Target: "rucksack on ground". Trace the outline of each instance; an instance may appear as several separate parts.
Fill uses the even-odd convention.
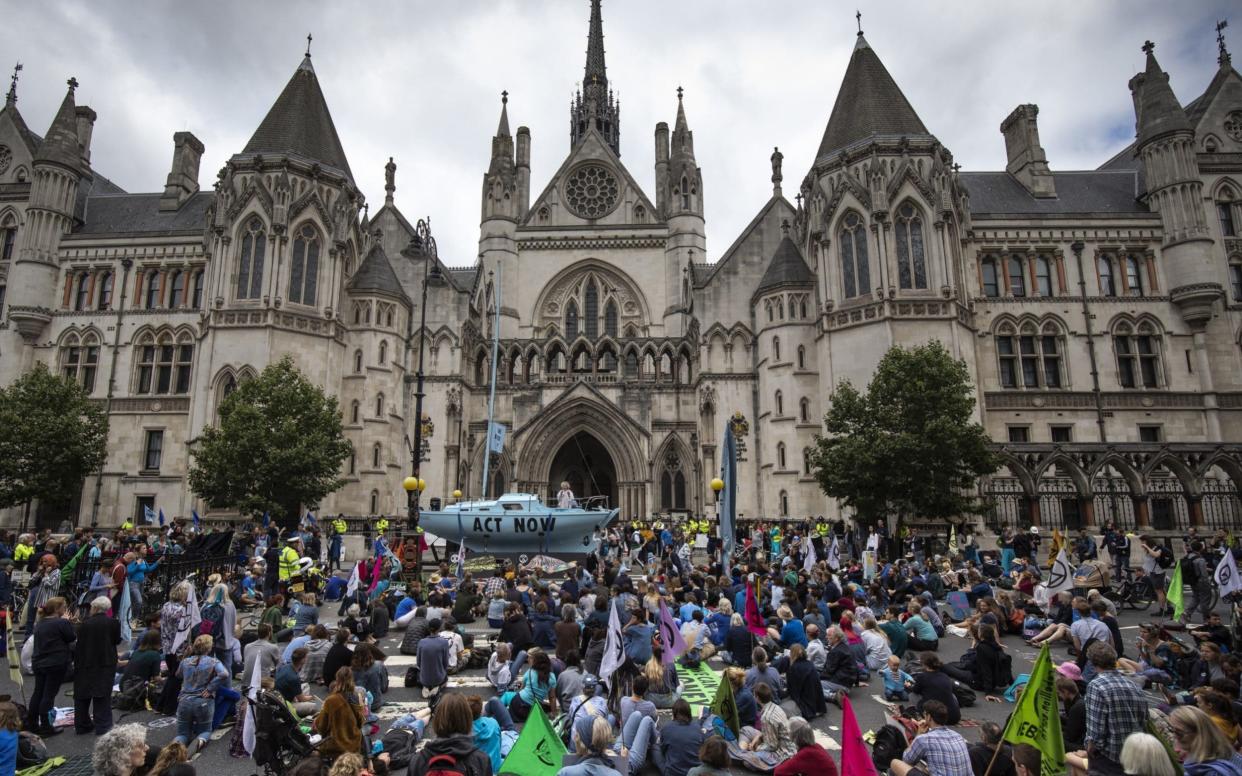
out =
[[[886,724],[876,731],[872,748],[872,759],[879,773],[886,773],[893,760],[901,758],[907,746],[904,734],[897,728],[892,725]]]
[[[389,766],[390,770],[395,770],[407,767],[415,754],[415,748],[418,738],[414,731],[407,728],[392,728],[384,734],[382,741],[383,751],[389,755],[390,759]]]
[[[222,605],[213,603],[203,607],[201,611],[201,620],[199,624],[199,635],[210,635],[217,644],[223,636],[223,629],[224,610]]]

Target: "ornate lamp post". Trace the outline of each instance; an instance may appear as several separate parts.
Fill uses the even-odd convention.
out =
[[[404,480],[403,486],[409,496],[408,529],[417,536],[415,573],[421,578],[422,557],[421,544],[421,532],[419,528],[420,497],[427,483],[419,477],[423,453],[423,429],[424,423],[423,402],[425,395],[424,354],[425,350],[426,308],[428,282],[432,277],[439,278],[438,254],[435,240],[430,231],[429,221],[424,219],[417,222],[414,237],[402,254],[408,258],[422,258],[424,262],[424,272],[421,289],[420,320],[418,332],[419,351],[416,376],[414,441],[411,446],[412,475]]]

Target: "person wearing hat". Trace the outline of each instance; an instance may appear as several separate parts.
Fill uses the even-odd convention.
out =
[[[1056,693],[1061,705],[1061,730],[1067,752],[1082,750],[1086,728],[1086,708],[1082,695],[1081,671],[1076,664],[1067,661],[1057,667],[1055,682]]]

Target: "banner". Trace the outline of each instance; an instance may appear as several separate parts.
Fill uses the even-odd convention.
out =
[[[177,654],[192,632],[201,622],[201,611],[195,586],[190,582],[186,605],[186,614],[178,625],[172,646],[172,653]]]
[[[660,618],[659,631],[663,644],[662,662],[666,664],[674,663],[678,657],[686,652],[688,648],[665,602],[661,598],[660,605]]]
[[[760,584],[757,578],[752,574],[752,579],[747,582],[745,603],[744,620],[749,631],[756,636],[767,636],[766,624],[762,617],[759,599]]]
[[[818,559],[817,558],[814,542],[807,540],[807,552],[804,561],[803,568],[808,574],[811,573]]]
[[[835,571],[839,569],[841,565],[839,544],[836,536],[834,535],[833,541],[830,547],[827,560],[828,566]]]
[[[1047,589],[1052,596],[1060,592],[1071,591],[1073,587],[1073,569],[1063,546],[1052,560],[1048,578]]]
[[[725,724],[736,736],[740,734],[740,720],[732,689],[732,685],[727,676],[722,674],[715,696],[710,706],[712,712],[723,720]]]
[[[622,629],[617,611],[617,602],[610,600],[609,604],[610,616],[604,653],[600,669],[600,676],[608,684],[615,671],[625,662],[624,643]]]
[[[1219,594],[1223,598],[1242,590],[1242,580],[1239,580],[1236,561],[1231,551],[1226,550],[1214,573],[1214,579],[1219,589]]]
[[[869,748],[863,740],[860,728],[848,696],[841,692],[842,712],[842,734],[841,738],[842,748],[841,761],[842,773],[852,776],[878,776]]]
[[[552,727],[540,705],[535,704],[514,745],[500,767],[499,774],[516,774],[520,776],[555,776],[561,770],[563,757],[567,753],[567,749]]]
[[[1049,647],[1045,642],[1034,664],[1029,680],[1010,717],[1003,735],[1003,740],[1013,744],[1028,744],[1041,751],[1042,776],[1060,776],[1066,772],[1064,744],[1061,731],[1059,703],[1055,688],[1055,677]]]
[[[737,461],[737,451],[736,442],[731,423],[727,422],[721,452],[722,457],[721,476],[724,486],[720,494],[718,504],[718,518],[723,558],[726,569],[732,561],[736,538]]]
[[[24,698],[24,680],[20,664],[20,650],[16,642],[14,631],[14,619],[18,614],[8,609],[5,613],[6,627],[6,648],[9,664],[10,680],[17,685]]]
[[[503,423],[493,422],[489,428],[489,452],[496,454],[503,452],[507,431],[507,427]]]
[[[1174,607],[1173,620],[1181,620],[1184,614],[1184,589],[1181,563],[1175,561],[1166,596],[1168,603]]]

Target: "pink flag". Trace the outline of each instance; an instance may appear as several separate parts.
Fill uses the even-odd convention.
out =
[[[848,697],[844,693],[840,695],[843,709],[842,718],[842,752],[841,761],[842,773],[854,776],[878,776],[869,750],[862,738],[860,729]]]
[[[688,648],[665,602],[661,599],[660,606],[660,633],[663,644],[662,662],[669,664],[675,662],[678,656],[686,652]]]
[[[757,580],[746,584],[746,593],[744,619],[749,632],[757,636],[767,635],[766,624],[762,617],[756,593],[759,584]]]
[[[371,579],[368,589],[368,592],[373,592],[381,579],[383,560],[382,555],[378,555],[375,560],[372,572]]]

